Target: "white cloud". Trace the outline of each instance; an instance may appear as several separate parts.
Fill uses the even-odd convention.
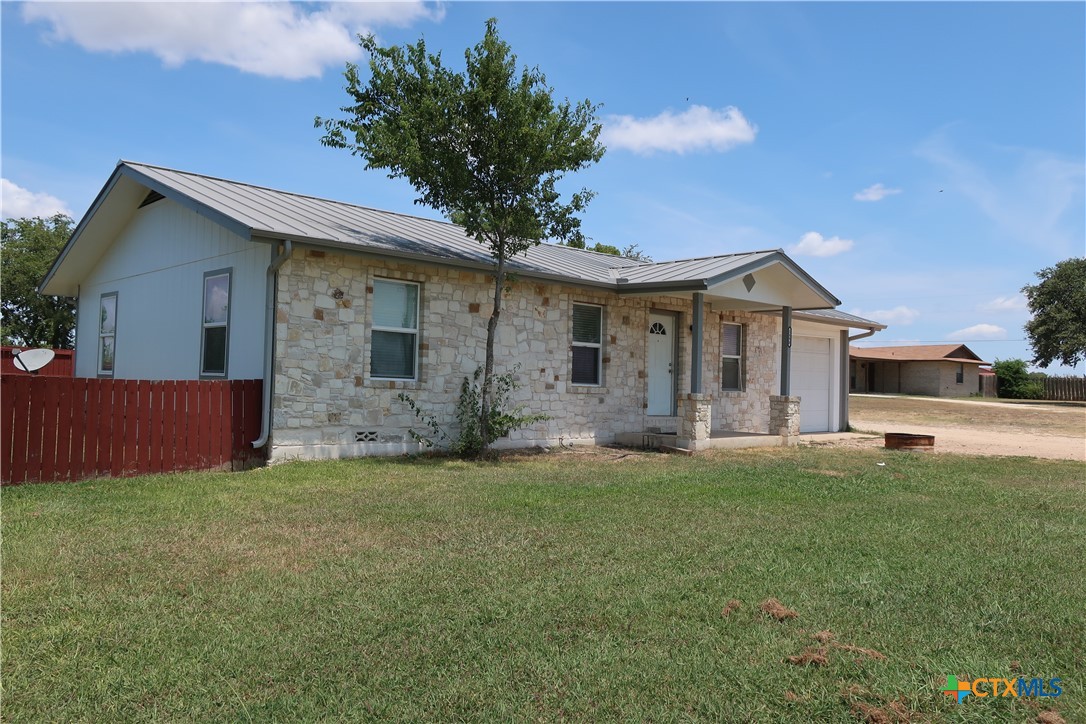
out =
[[[5,178],[0,180],[0,217],[5,218],[50,217],[59,213],[71,216],[71,212],[66,203],[47,193],[28,191]]]
[[[978,306],[978,310],[990,312],[1015,311],[1025,310],[1027,307],[1027,301],[1023,295],[1019,294],[1009,296],[1001,296]]]
[[[1081,158],[1066,157],[1035,149],[996,147],[984,149],[989,154],[984,166],[958,151],[944,129],[917,146],[916,153],[944,173],[947,198],[960,197],[970,201],[991,221],[997,233],[1017,246],[1023,242],[1063,255],[1068,252],[1081,253],[1083,200],[1086,175]]]
[[[177,67],[192,60],[221,64],[258,75],[294,79],[320,76],[324,69],[361,57],[356,35],[368,33],[378,24],[406,25],[420,18],[439,18],[442,11],[417,2],[351,2],[309,5],[280,2],[204,2],[188,3],[126,2],[110,3],[84,2],[42,3],[30,2],[23,4],[23,18],[29,22],[40,21],[51,25],[50,40],[73,42],[91,52],[149,52],[160,58],[167,67]]]
[[[860,309],[855,309],[851,310],[852,314],[876,321],[884,324],[891,325],[895,324],[906,325],[912,324],[920,315],[919,311],[900,304],[892,309],[867,311]]]
[[[902,193],[902,189],[888,188],[881,183],[876,183],[854,194],[853,198],[858,201],[863,201],[872,202],[879,201],[888,196]]]
[[[803,235],[798,244],[789,247],[789,252],[793,254],[820,257],[830,257],[851,250],[854,245],[854,241],[834,236],[827,239],[817,232],[811,231]]]
[[[602,142],[611,149],[627,149],[643,155],[658,151],[678,153],[706,150],[727,151],[740,144],[753,143],[758,129],[748,122],[739,109],[730,106],[718,111],[698,104],[681,113],[676,114],[669,110],[650,118],[637,118],[627,115],[609,117],[605,122],[601,138]]]
[[[965,328],[953,331],[946,336],[946,340],[995,340],[1006,339],[1007,331],[1003,328],[996,325],[981,323]]]

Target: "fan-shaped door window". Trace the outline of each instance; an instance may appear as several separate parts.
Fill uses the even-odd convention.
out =
[[[650,327],[649,333],[657,335],[666,335],[667,333],[666,328],[662,324],[658,322],[654,322]]]

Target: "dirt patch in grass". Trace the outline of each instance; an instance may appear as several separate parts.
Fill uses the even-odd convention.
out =
[[[823,630],[812,634],[812,638],[819,642],[824,644],[828,642],[833,640],[835,636],[832,631],[827,630]]]
[[[842,700],[848,705],[851,715],[857,719],[868,724],[908,724],[914,721],[922,720],[921,716],[912,710],[900,699],[888,700],[866,691],[858,686],[854,685],[849,687],[842,692]]]
[[[791,664],[799,666],[823,666],[829,664],[828,652],[826,648],[822,647],[817,648],[811,647],[807,647],[801,654],[793,656],[786,657],[785,661]]]
[[[861,647],[849,644],[843,644],[835,642],[831,644],[833,648],[847,652],[860,654],[872,659],[879,660],[886,660],[887,656],[873,649]]]
[[[778,621],[783,621],[798,618],[798,613],[782,604],[780,601],[774,598],[769,598],[761,603],[759,608],[762,612]]]
[[[1066,720],[1058,713],[1054,711],[1049,710],[1041,712],[1037,717],[1035,721],[1039,724],[1066,724]]]
[[[742,602],[736,599],[732,599],[727,602],[721,613],[722,617],[728,617],[732,613],[739,609],[742,605]]]

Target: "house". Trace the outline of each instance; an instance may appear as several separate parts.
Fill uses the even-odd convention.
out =
[[[482,364],[492,289],[490,252],[455,225],[122,160],[114,171],[42,283],[42,293],[78,297],[76,375],[147,379],[264,379],[266,426],[256,446],[268,445],[269,459],[337,457],[417,451],[408,431],[419,423],[398,396],[405,392],[443,423],[452,422],[461,381]],[[504,446],[650,441],[700,449],[737,437],[777,444],[799,432],[847,429],[847,355],[850,328],[874,332],[884,326],[833,309],[841,302],[779,249],[651,263],[544,243],[508,263],[516,278],[505,298],[496,344],[499,371],[516,369],[520,383],[513,400],[550,419],[511,434]]]
[[[888,347],[850,347],[850,392],[896,393],[948,397],[967,397],[980,389],[979,366],[990,364],[982,360],[964,344],[947,344]]]

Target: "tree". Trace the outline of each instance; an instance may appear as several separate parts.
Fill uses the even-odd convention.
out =
[[[464,227],[468,235],[488,246],[493,260],[493,309],[488,322],[481,399],[480,428],[485,450],[494,439],[488,425],[494,364],[494,344],[509,260],[545,239],[582,241],[579,214],[594,195],[584,188],[563,202],[556,185],[566,175],[600,160],[605,149],[597,141],[601,128],[595,117],[596,107],[588,101],[557,103],[539,68],[517,70],[516,57],[498,35],[496,19],[489,19],[483,40],[465,53],[466,69],[459,73],[445,66],[440,54],[428,54],[423,40],[401,47],[380,47],[372,35],[359,40],[370,57],[370,79],[364,83],[355,64],[347,64],[345,76],[352,104],[341,108],[345,118],[315,120],[315,126],[324,130],[322,145],[345,149],[365,160],[367,169],[387,169],[389,177],[408,179],[420,196],[415,200],[438,210]]]
[[[71,235],[73,222],[67,215],[59,214],[47,219],[40,217],[4,220],[0,229],[0,275],[2,279],[0,290],[0,309],[2,313],[2,343],[30,347],[71,348],[74,342],[75,302],[72,298],[40,295],[37,291],[37,287]]]
[[[618,256],[634,260],[646,262],[651,262],[652,258],[642,251],[637,244],[629,245],[620,250],[618,247],[598,242],[593,247],[587,247],[586,242],[582,239],[578,241],[570,241],[563,245]]]
[[[1055,361],[1072,367],[1086,358],[1086,258],[1070,258],[1036,273],[1040,283],[1023,287],[1022,291],[1026,296],[1032,319],[1024,326],[1034,352],[1033,364],[1046,368]]]

